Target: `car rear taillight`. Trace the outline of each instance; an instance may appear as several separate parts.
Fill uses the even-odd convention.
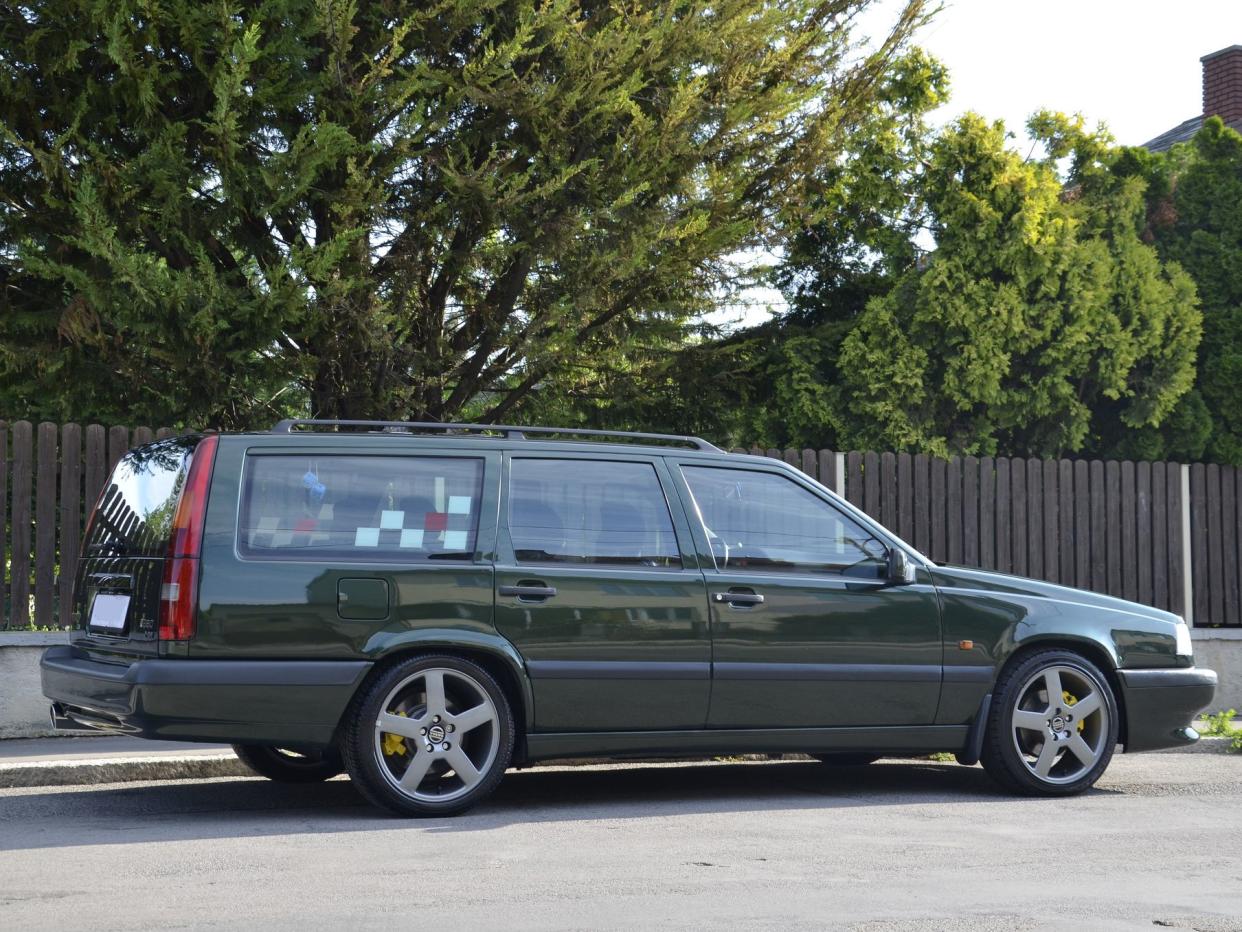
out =
[[[194,450],[185,482],[177,501],[164,569],[160,603],[159,640],[188,640],[194,636],[196,624],[198,580],[198,572],[208,492],[218,437],[213,435],[204,438]]]

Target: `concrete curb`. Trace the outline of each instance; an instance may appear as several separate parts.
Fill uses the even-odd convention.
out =
[[[36,761],[0,764],[0,788],[83,785],[159,780],[173,780],[249,776],[256,775],[230,754],[218,756],[197,755],[176,757],[160,756],[101,759]]]
[[[238,777],[255,777],[253,773],[231,754],[213,755],[161,756],[67,760],[29,761],[0,765],[0,789],[28,787],[90,785],[144,781],[181,780]],[[1207,737],[1188,747],[1172,749],[1158,753],[1231,753],[1228,739]],[[583,760],[544,762],[544,766],[577,766],[616,762],[617,761]],[[749,758],[766,759],[766,755],[745,755]]]

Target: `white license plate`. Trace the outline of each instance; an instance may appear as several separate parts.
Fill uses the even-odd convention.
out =
[[[108,593],[98,593],[93,602],[89,622],[89,628],[112,632],[119,632],[124,630],[131,595]]]

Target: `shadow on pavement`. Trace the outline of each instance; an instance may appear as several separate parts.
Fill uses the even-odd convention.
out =
[[[476,809],[455,818],[401,820],[365,804],[346,778],[315,785],[283,785],[260,779],[228,779],[9,792],[0,797],[0,850],[172,841],[193,839],[388,830],[443,833],[479,831],[530,822],[642,819],[662,815],[953,803],[1004,802],[1013,805],[1063,805],[1056,801],[1006,797],[980,768],[918,761],[882,763],[860,768],[836,768],[800,762],[696,764],[598,769],[511,771],[493,796]],[[1109,791],[1096,789],[1092,795],[1111,795]]]

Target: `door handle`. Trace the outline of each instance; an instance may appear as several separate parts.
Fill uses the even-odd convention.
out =
[[[521,600],[542,601],[557,595],[557,588],[548,586],[535,584],[520,584],[516,585],[500,585],[497,590],[500,596],[509,597],[516,597]]]
[[[741,606],[751,606],[763,604],[765,597],[752,591],[727,591],[713,593],[713,600],[718,603],[726,603],[736,607]]]

